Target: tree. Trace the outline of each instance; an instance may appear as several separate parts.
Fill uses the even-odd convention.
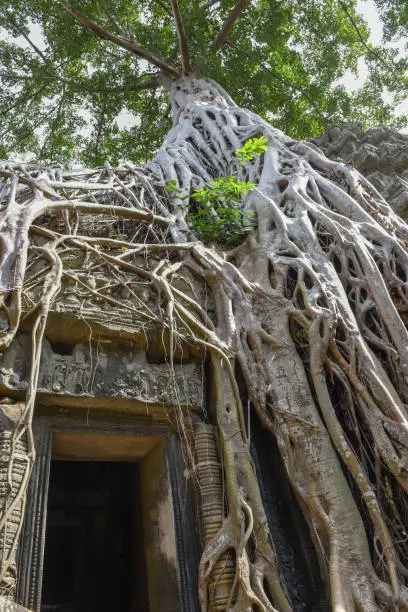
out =
[[[231,0],[200,4],[195,0],[184,2],[184,26],[190,45],[194,74],[216,79],[240,105],[250,108],[294,138],[314,137],[323,132],[328,123],[361,120],[368,126],[382,124],[399,125],[402,121],[393,117],[394,104],[381,102],[385,87],[400,97],[406,95],[405,62],[392,57],[392,51],[379,47],[373,50],[368,43],[368,28],[356,12],[354,3],[310,0],[306,2],[263,0],[250,7],[245,2],[238,8],[243,10],[238,26],[227,30],[227,38],[214,45],[217,35],[233,6]],[[0,42],[1,72],[0,114],[8,120],[1,132],[2,157],[9,158],[28,151],[39,162],[69,164],[72,160],[89,165],[103,164],[108,158],[113,164],[125,159],[135,162],[146,162],[158,147],[171,125],[166,95],[157,82],[155,67],[111,44],[104,44],[59,9],[58,4],[49,0],[19,1],[2,0],[0,4],[0,25],[11,35],[23,41],[26,48],[22,50],[11,37]],[[126,0],[103,2],[86,2],[86,15],[116,34],[137,40],[140,47],[153,48],[160,57],[168,59],[180,71],[174,27],[169,6],[160,0],[144,0],[135,6]],[[337,81],[346,71],[357,69],[359,59],[365,57],[372,75],[361,91],[350,94]],[[123,108],[141,120],[131,130],[119,129],[115,118]],[[33,24],[43,32],[43,46],[33,36]]]
[[[287,593],[284,573],[270,531],[256,471],[244,415],[243,402],[276,444],[294,497],[307,523],[334,611],[408,609],[406,524],[408,483],[408,427],[406,409],[408,393],[408,335],[407,328],[408,230],[370,183],[351,166],[329,160],[316,148],[284,135],[256,113],[238,106],[215,80],[193,76],[190,58],[201,44],[200,31],[189,46],[178,1],[172,0],[171,9],[177,28],[181,68],[142,48],[124,35],[113,34],[80,11],[61,1],[68,17],[160,69],[157,79],[167,88],[175,123],[151,162],[140,168],[131,164],[81,171],[2,163],[2,210],[0,214],[2,265],[0,271],[2,307],[1,350],[11,344],[21,323],[22,303],[34,318],[31,378],[25,406],[12,437],[12,450],[24,439],[28,450],[25,476],[17,488],[11,487],[2,511],[0,529],[4,529],[13,507],[24,502],[25,486],[35,454],[31,429],[42,342],[48,310],[64,283],[73,281],[101,300],[125,300],[97,290],[91,280],[96,267],[104,266],[111,275],[113,288],[128,291],[123,307],[133,309],[147,324],[153,320],[161,324],[171,372],[176,349],[182,344],[209,359],[214,391],[214,411],[208,416],[217,427],[225,475],[226,515],[219,532],[204,546],[199,573],[199,596],[203,612],[210,609],[209,588],[217,564],[232,565],[233,579],[219,609],[255,611],[289,610],[296,606]],[[255,184],[240,199],[240,211],[253,213],[252,225],[233,248],[198,241],[188,224],[188,214],[197,210],[194,195],[224,176]],[[177,426],[191,463],[194,434],[187,413],[177,412]],[[107,235],[101,215],[133,224],[134,236]],[[87,253],[87,278],[66,269],[65,259],[72,252]],[[246,6],[238,0],[214,40],[217,48]],[[267,150],[240,162],[237,150],[244,150],[251,138],[266,138]],[[11,548],[3,550],[0,580],[10,579],[18,533]],[[143,300],[131,288],[140,281],[149,289]],[[192,283],[206,297],[205,301],[186,290]],[[10,475],[17,458],[10,452]]]
[[[390,1],[382,0],[376,0],[376,4],[380,11],[381,18],[385,27],[385,38],[392,41],[395,37],[402,36],[406,33],[408,25],[408,12],[406,3],[400,0],[394,0]]]

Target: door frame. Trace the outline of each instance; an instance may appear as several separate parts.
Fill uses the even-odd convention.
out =
[[[200,549],[199,527],[197,517],[195,494],[191,481],[186,476],[186,468],[179,439],[169,429],[168,423],[140,415],[119,415],[113,420],[111,415],[98,416],[67,414],[67,410],[56,409],[52,410],[47,409],[47,414],[40,414],[34,419],[33,430],[36,452],[36,457],[29,485],[23,528],[19,543],[18,563],[17,602],[35,612],[40,612],[46,531],[47,507],[51,462],[53,455],[53,437],[56,432],[73,433],[87,432],[106,435],[117,434],[134,437],[137,444],[137,436],[159,436],[160,442],[141,461],[141,469],[146,461],[146,469],[159,470],[163,485],[158,492],[156,479],[145,478],[149,489],[146,495],[155,506],[162,507],[162,513],[168,526],[168,514],[172,513],[171,519],[176,557],[175,561],[177,582],[174,586],[174,575],[168,589],[176,589],[180,612],[199,612],[197,584]],[[148,515],[144,528],[149,540],[149,559],[147,565],[150,612],[158,612],[164,609],[160,597],[168,596],[163,583],[163,571],[159,576],[160,563],[154,554],[167,554],[159,551],[164,545],[159,517],[155,516],[151,521]],[[167,501],[163,504],[163,490],[168,490]],[[152,540],[154,551],[150,551]]]

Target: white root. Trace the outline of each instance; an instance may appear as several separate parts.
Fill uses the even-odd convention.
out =
[[[211,357],[216,404],[212,417],[219,430],[226,483],[227,513],[221,530],[205,548],[200,567],[200,598],[203,612],[209,608],[207,588],[213,566],[228,549],[235,552],[235,576],[227,608],[239,612],[290,610],[251,458],[234,367],[238,361],[250,400],[261,422],[276,439],[289,480],[309,526],[335,611],[407,609],[407,568],[403,565],[408,553],[404,532],[408,486],[408,425],[406,404],[408,396],[408,253],[405,226],[379,195],[352,167],[330,161],[313,148],[290,139],[251,112],[237,107],[222,89],[212,81],[184,78],[171,86],[174,125],[155,159],[146,166],[67,173],[5,164],[0,170],[8,185],[7,201],[0,215],[2,258],[0,289],[2,313],[1,349],[11,344],[20,322],[22,297],[44,282],[27,412],[22,426],[30,432],[40,346],[48,308],[56,296],[46,279],[53,277],[54,263],[36,277],[27,264],[28,247],[34,236],[50,244],[43,248],[63,262],[63,251],[76,249],[87,254],[88,277],[61,269],[60,276],[95,300],[104,300],[104,292],[92,285],[90,278],[104,269],[114,271],[108,290],[122,290],[129,298],[127,302],[106,292],[105,299],[150,322],[155,319],[166,330],[170,368],[177,345],[185,341]],[[256,212],[257,225],[242,244],[228,253],[202,245],[188,233],[184,203],[179,197],[169,199],[164,188],[172,179],[183,198],[217,176],[237,175],[258,184],[243,200],[243,210]],[[133,239],[122,240],[86,226],[90,214],[133,222]],[[268,138],[268,150],[264,157],[239,168],[234,151],[250,137],[261,134]],[[188,276],[206,288],[214,312],[175,282]],[[139,298],[137,284],[148,287],[150,299]],[[367,534],[374,528],[378,550],[369,546]],[[183,415],[179,414],[179,430],[187,447],[190,437],[182,429]],[[54,225],[64,210],[65,230]],[[369,511],[364,520],[356,496]],[[149,258],[157,263],[149,269]]]

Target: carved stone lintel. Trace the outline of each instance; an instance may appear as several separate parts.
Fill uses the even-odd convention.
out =
[[[38,386],[38,395],[70,396],[79,398],[102,397],[137,400],[146,404],[183,405],[193,408],[201,408],[203,393],[202,375],[199,362],[189,362],[185,364],[174,364],[175,378],[171,377],[168,363],[148,363],[144,349],[137,347],[126,347],[119,351],[108,348],[104,345],[81,342],[71,346],[68,354],[61,354],[54,351],[52,345],[44,339]],[[23,391],[27,388],[29,372],[30,338],[22,334],[17,337],[10,348],[0,356],[0,390],[7,393]]]

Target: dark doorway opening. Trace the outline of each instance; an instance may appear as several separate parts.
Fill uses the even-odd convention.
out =
[[[148,602],[142,515],[139,465],[135,463],[109,462],[52,461],[48,502],[41,612],[149,612]]]

